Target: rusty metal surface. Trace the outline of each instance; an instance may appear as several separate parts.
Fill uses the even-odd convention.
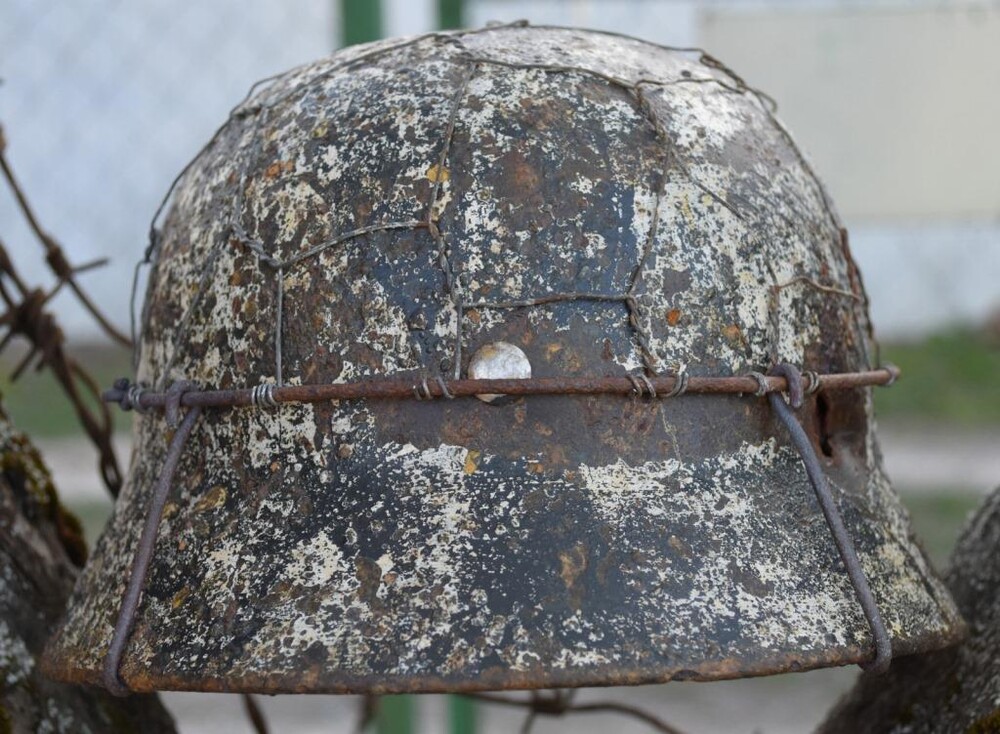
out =
[[[753,394],[760,397],[771,392],[785,392],[788,385],[786,378],[778,375],[762,375],[757,379],[748,376],[683,378],[654,375],[638,382],[627,377],[513,378],[471,379],[445,381],[419,377],[417,382],[404,379],[369,379],[356,382],[278,387],[270,386],[269,397],[273,404],[261,403],[254,395],[254,389],[210,390],[186,390],[179,399],[180,407],[247,407],[259,404],[265,407],[275,407],[282,403],[312,403],[336,400],[381,399],[426,399],[468,397],[494,392],[510,396],[541,395],[597,395],[608,394],[666,399],[681,386],[684,394]],[[803,380],[807,387],[829,391],[863,387],[890,385],[898,378],[899,370],[893,364],[881,369],[863,372],[820,375]],[[105,402],[118,403],[124,410],[165,408],[168,398],[168,392],[160,393],[131,385],[128,379],[122,379],[101,395]]]
[[[959,647],[902,659],[888,675],[877,681],[863,679],[830,713],[820,730],[826,734],[839,732],[893,734],[944,734],[954,732],[981,734],[1000,731],[1000,556],[1000,491],[999,487],[969,519],[953,551],[945,581],[969,626],[969,636]]]
[[[279,78],[246,101],[182,178],[157,246],[146,305],[138,378],[160,389],[181,378],[218,391],[276,381],[293,387],[388,377],[463,376],[468,356],[485,343],[505,341],[525,351],[535,378],[609,376],[686,366],[690,378],[739,376],[783,360],[826,374],[874,369],[864,297],[840,227],[820,186],[765,102],[710,60],[629,39],[571,30],[508,27],[353,48]],[[602,395],[533,395],[499,405],[473,400],[372,400],[285,404],[274,410],[206,410],[193,435],[162,523],[146,592],[119,672],[130,687],[287,691],[429,691],[623,684],[683,679],[716,679],[857,662],[871,655],[870,634],[795,452],[762,398],[694,394],[661,402]],[[899,655],[956,640],[962,628],[952,602],[910,537],[907,517],[881,470],[867,388],[808,397],[803,412]],[[96,682],[110,638],[149,494],[167,449],[162,414],[141,416],[127,488],[76,592],[72,611],[49,647],[48,670],[67,679]]]

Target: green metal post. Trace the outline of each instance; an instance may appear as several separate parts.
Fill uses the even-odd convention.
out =
[[[438,18],[438,26],[441,30],[462,28],[464,25],[464,0],[437,0]]]
[[[467,697],[458,695],[449,695],[449,728],[450,734],[475,734],[477,726],[477,714],[475,702]]]
[[[340,0],[341,10],[341,47],[376,40],[382,37],[382,9],[380,0]],[[378,701],[375,719],[375,729],[378,734],[414,734],[414,709],[412,696],[381,696]],[[450,696],[449,701],[450,734],[475,734],[476,714],[474,704],[467,698],[460,696]],[[443,29],[463,27],[463,0],[437,0],[439,27]]]
[[[380,696],[377,705],[375,720],[377,734],[413,734],[414,728],[413,724],[414,716],[412,696],[403,695]]]
[[[381,0],[340,0],[341,12],[341,46],[347,46],[377,40],[382,37],[382,5]]]

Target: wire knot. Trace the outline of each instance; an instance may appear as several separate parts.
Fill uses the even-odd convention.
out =
[[[421,382],[413,386],[413,391],[415,398],[419,401],[434,399],[428,384],[428,379],[426,375],[421,378]]]
[[[749,371],[745,376],[754,379],[758,386],[757,390],[752,394],[756,397],[764,397],[769,391],[769,386],[767,376],[760,372],[754,371]]]
[[[633,393],[637,398],[647,394],[650,399],[657,399],[657,393],[651,380],[644,374],[631,374],[626,375],[633,385]]]
[[[889,375],[889,379],[883,384],[884,387],[888,387],[894,384],[900,373],[900,369],[894,364],[888,362],[882,365],[881,370],[885,371]]]
[[[413,386],[413,392],[416,399],[421,401],[426,400],[432,400],[439,397],[443,397],[450,400],[454,399],[455,395],[449,389],[446,382],[442,376],[437,376],[431,379],[438,385],[440,391],[440,395],[435,395],[432,391],[429,385],[429,379],[425,374],[419,383]]]
[[[253,407],[257,409],[272,409],[276,408],[280,405],[274,396],[274,390],[276,386],[272,383],[266,383],[255,386],[251,389],[250,400]]]
[[[128,378],[120,378],[114,382],[114,388],[118,393],[119,396],[116,402],[123,411],[129,411],[134,410],[141,414],[146,413],[148,409],[142,405],[141,400],[144,393],[148,391],[148,387],[138,383],[132,384]]]
[[[437,376],[434,381],[439,385],[442,395],[447,399],[451,400],[455,398],[454,394],[450,392],[443,377]]]
[[[818,372],[811,370],[807,370],[802,372],[803,377],[807,378],[808,383],[804,390],[805,395],[814,395],[822,389],[821,381]]]
[[[185,393],[197,390],[199,389],[198,385],[192,381],[181,380],[172,383],[166,391],[165,406],[165,416],[168,426],[175,429],[180,423],[181,419],[180,413],[181,401]]]
[[[768,375],[785,377],[787,384],[788,401],[792,408],[798,409],[802,406],[803,400],[803,391],[802,376],[799,370],[795,366],[788,363],[780,363],[771,368]]]
[[[686,367],[682,365],[675,373],[675,383],[671,391],[665,396],[669,398],[676,397],[683,395],[688,390],[689,376]]]

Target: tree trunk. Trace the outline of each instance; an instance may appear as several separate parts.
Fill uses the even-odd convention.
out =
[[[951,557],[951,567],[945,579],[968,626],[968,637],[960,646],[940,652],[901,658],[893,661],[890,672],[883,676],[863,677],[852,691],[836,706],[820,729],[821,734],[857,734],[894,732],[912,734],[966,732],[973,734],[1000,732],[1000,491],[998,487],[967,523]]]
[[[174,733],[173,721],[154,694],[118,699],[103,691],[56,683],[42,676],[36,662],[51,631],[63,612],[77,575],[86,558],[86,548],[78,521],[61,506],[51,478],[39,455],[26,437],[13,429],[6,414],[0,408],[0,734],[47,732],[92,732],[96,734],[125,732]]]

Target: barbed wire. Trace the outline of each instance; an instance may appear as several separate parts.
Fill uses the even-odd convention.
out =
[[[102,330],[116,342],[131,347],[131,341],[112,326],[75,279],[77,275],[105,264],[106,260],[98,260],[72,267],[57,241],[42,227],[14,173],[6,154],[6,137],[0,124],[0,169],[30,229],[44,250],[46,262],[57,278],[55,285],[47,291],[39,287],[31,288],[16,268],[5,246],[0,241],[0,295],[5,309],[0,318],[0,328],[7,329],[0,343],[0,353],[18,336],[28,344],[28,353],[11,372],[11,382],[16,381],[34,362],[35,370],[48,369],[60,384],[80,423],[98,453],[101,478],[112,497],[117,497],[121,488],[122,476],[112,445],[113,424],[109,410],[101,400],[101,390],[90,374],[66,353],[64,333],[47,306],[63,286],[69,286],[76,298],[93,317]],[[89,404],[85,396],[92,398]]]
[[[663,734],[684,734],[681,730],[671,725],[644,709],[617,701],[601,701],[575,704],[574,699],[579,689],[565,691],[556,689],[547,693],[543,691],[532,691],[529,697],[524,699],[489,693],[471,693],[462,695],[477,701],[492,704],[523,708],[527,710],[527,715],[520,730],[521,734],[530,734],[535,722],[540,715],[558,717],[576,713],[615,713],[635,718],[647,724],[654,730]]]

